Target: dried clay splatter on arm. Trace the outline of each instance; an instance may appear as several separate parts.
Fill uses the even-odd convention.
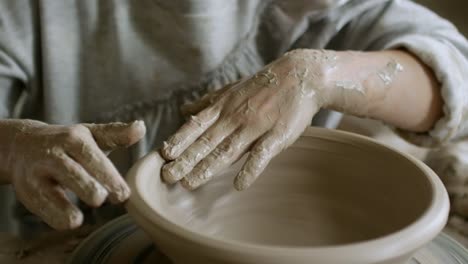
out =
[[[224,90],[216,99],[188,122],[165,143],[162,153],[171,162],[164,166],[162,171],[163,177],[169,184],[179,181],[188,189],[194,189],[207,182],[219,172],[239,159],[244,153],[248,152],[247,160],[233,182],[236,189],[242,190],[250,186],[266,167],[272,158],[295,141],[305,129],[320,108],[329,108],[355,115],[380,119],[396,125],[412,124],[413,120],[401,120],[388,110],[397,111],[396,115],[401,115],[394,107],[407,102],[395,95],[401,95],[401,86],[407,85],[411,81],[406,75],[406,63],[412,69],[420,66],[413,57],[402,51],[391,51],[367,53],[363,52],[338,52],[323,50],[294,50],[281,57],[250,78],[241,81]],[[411,70],[410,74],[423,74],[423,69]]]

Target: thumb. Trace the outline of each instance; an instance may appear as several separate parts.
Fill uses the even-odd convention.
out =
[[[128,147],[136,143],[142,139],[146,132],[146,128],[144,122],[138,119],[137,121],[126,123],[117,122],[105,124],[82,124],[90,130],[96,142],[100,148],[104,151],[109,151],[113,150],[118,147]]]

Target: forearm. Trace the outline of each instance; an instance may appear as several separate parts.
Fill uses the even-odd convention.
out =
[[[334,67],[329,67],[324,71],[326,87],[330,92],[325,101],[325,107],[344,112],[349,114],[381,120],[398,128],[416,132],[424,132],[430,130],[442,114],[442,101],[440,93],[439,84],[431,70],[410,53],[402,50],[389,50],[374,52],[353,52],[349,51],[339,52],[331,52],[334,56]],[[304,50],[305,53],[317,51]]]

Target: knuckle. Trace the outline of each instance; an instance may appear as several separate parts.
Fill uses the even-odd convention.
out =
[[[224,143],[219,146],[213,151],[213,156],[216,158],[221,158],[230,156],[234,151],[233,152],[232,144],[228,143]]]
[[[189,120],[188,122],[188,126],[191,128],[196,129],[203,129],[205,127],[205,123],[201,117],[197,115],[192,115]]]
[[[182,155],[175,159],[176,164],[174,164],[174,168],[175,170],[179,170],[182,172],[198,163],[209,151],[210,149],[205,146],[206,147],[202,147],[194,146],[185,151]]]
[[[212,166],[212,162],[205,160],[204,160],[193,169],[192,171],[185,179],[189,180],[194,181],[197,179],[207,179],[211,177],[212,173],[211,166]]]
[[[76,125],[73,125],[67,128],[64,133],[63,136],[65,140],[65,141],[73,143],[83,142],[87,136],[88,137],[90,135],[90,131],[84,126],[80,124]]]
[[[202,147],[210,149],[214,147],[214,137],[211,135],[202,135],[199,140],[200,144]]]
[[[249,123],[247,122],[251,120],[249,118],[246,114],[245,111],[241,110],[230,114],[228,119],[226,123],[240,125],[238,124],[242,124]]]
[[[51,158],[60,164],[65,163],[66,157],[66,155],[63,149],[59,146],[54,146],[51,148],[46,150],[46,154],[51,156]]]
[[[270,146],[266,144],[260,144],[262,145],[255,146],[251,151],[251,155],[255,158],[262,158],[267,155],[267,154],[271,152],[271,146]]]

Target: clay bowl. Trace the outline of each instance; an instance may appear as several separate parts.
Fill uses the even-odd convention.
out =
[[[164,162],[157,152],[150,153],[133,167],[127,175],[133,193],[127,205],[128,212],[141,228],[151,236],[158,248],[176,263],[251,263],[282,264],[286,263],[355,264],[404,264],[414,252],[433,239],[445,225],[449,209],[449,200],[443,185],[436,175],[420,161],[364,137],[344,132],[315,128],[311,128],[291,147],[275,158],[264,173],[250,189],[239,193],[233,189],[232,182],[239,165],[226,170],[210,183],[194,192],[185,191],[180,185],[168,186],[161,181],[160,169]]]

